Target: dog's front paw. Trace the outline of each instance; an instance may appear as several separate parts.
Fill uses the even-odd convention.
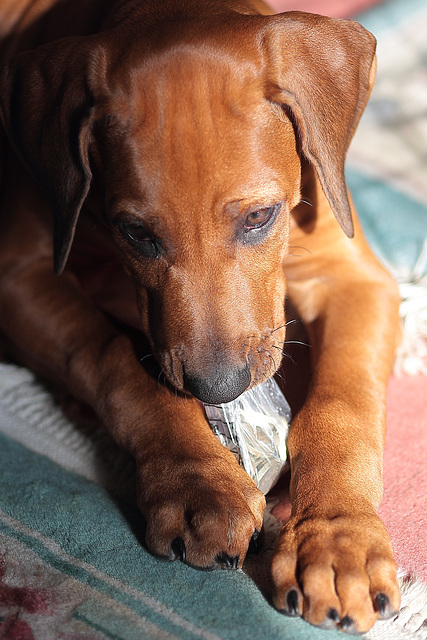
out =
[[[260,533],[265,505],[265,499],[244,470],[240,468],[231,454],[221,446],[221,450],[206,458],[189,458],[161,459],[142,468],[138,477],[139,505],[147,520],[146,543],[151,552],[160,557],[170,560],[179,559],[196,568],[213,569],[217,567],[236,568],[241,567],[250,543]]]
[[[388,535],[383,524],[375,514],[346,515],[334,514],[329,517],[316,515],[307,511],[300,517],[293,516],[284,527],[279,538],[273,559],[272,570],[275,587],[274,603],[279,610],[290,615],[301,615],[310,623],[325,628],[338,627],[349,633],[355,634],[364,632],[371,628],[378,618],[387,618],[399,609],[400,595],[396,577],[396,567]]]

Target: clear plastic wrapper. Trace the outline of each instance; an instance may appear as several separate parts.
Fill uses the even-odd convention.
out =
[[[272,378],[244,393],[235,400],[229,403],[218,405],[205,405],[205,411],[213,432],[226,447],[233,453],[260,490],[266,494],[276,482],[287,464],[287,456],[286,443],[291,415],[291,410],[284,396],[275,380]]]

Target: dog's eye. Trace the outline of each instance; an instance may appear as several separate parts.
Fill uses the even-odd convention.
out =
[[[280,206],[276,205],[270,207],[262,208],[252,212],[247,216],[245,221],[244,228],[245,231],[249,231],[263,227],[269,222],[277,211]]]
[[[155,258],[159,256],[160,252],[160,245],[156,238],[155,238],[149,233],[144,225],[128,223],[119,223],[118,226],[120,230],[130,244],[138,250],[144,257],[151,258]]]

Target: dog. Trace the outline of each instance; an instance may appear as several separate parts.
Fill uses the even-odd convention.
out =
[[[292,515],[279,536],[271,567],[276,609],[321,627],[362,633],[400,607],[395,563],[388,535],[376,512],[381,499],[386,386],[399,336],[397,287],[367,247],[343,176],[346,152],[373,85],[375,73],[375,39],[357,23],[297,12],[276,15],[259,0],[19,0],[0,0],[1,48],[2,179],[0,221],[0,329],[14,359],[64,386],[95,411],[120,446],[132,454],[136,462],[138,503],[147,521],[146,543],[152,554],[203,569],[241,567],[250,544],[261,531],[265,498],[209,428],[202,403],[226,403],[280,371],[286,338],[285,297],[292,302],[307,329],[311,346],[312,374],[307,398],[290,425],[288,445],[291,468]]]

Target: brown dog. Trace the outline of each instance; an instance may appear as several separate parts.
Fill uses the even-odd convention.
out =
[[[227,402],[273,374],[280,367],[285,335],[284,305],[287,293],[307,326],[312,342],[313,374],[308,398],[290,428],[289,451],[292,468],[292,516],[279,538],[272,568],[277,608],[318,625],[362,632],[400,605],[390,541],[376,511],[380,500],[386,386],[398,334],[396,287],[368,250],[346,192],[343,169],[346,151],[369,94],[374,78],[374,38],[356,23],[300,13],[274,15],[257,0],[0,0],[3,182],[0,217],[0,327],[15,357],[42,374],[60,381],[96,411],[118,443],[132,453],[137,463],[139,504],[147,520],[147,545],[154,553],[169,559],[178,557],[196,567],[241,566],[253,533],[261,528],[265,499],[208,427],[199,399],[207,403]],[[123,325],[139,328],[138,346]]]

